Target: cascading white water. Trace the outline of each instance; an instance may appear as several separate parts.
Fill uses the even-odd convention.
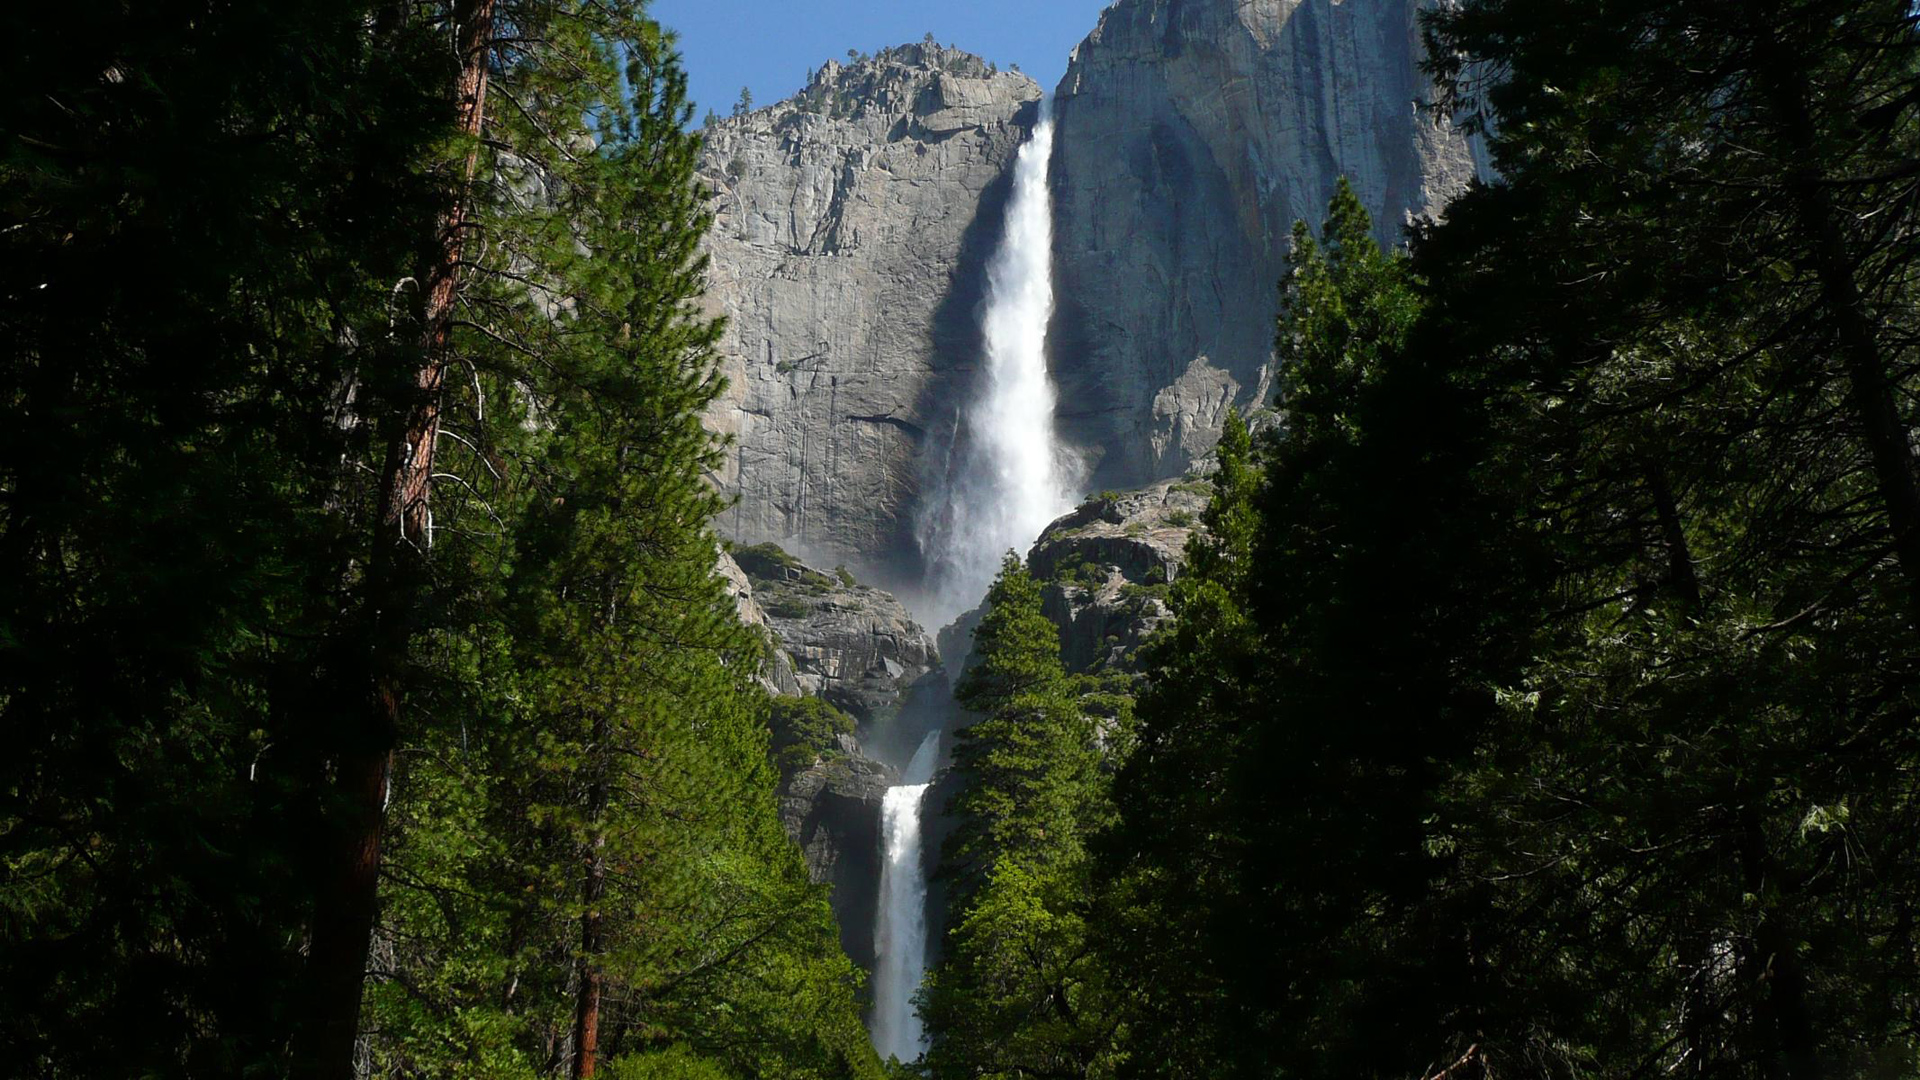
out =
[[[942,625],[980,602],[1009,548],[1023,553],[1049,523],[1072,508],[1072,469],[1055,436],[1056,393],[1048,374],[1045,339],[1054,308],[1052,280],[1052,210],[1049,177],[1054,131],[1050,101],[1042,100],[1037,124],[1018,155],[1003,236],[989,270],[989,296],[983,323],[985,360],[979,392],[961,418],[963,427],[942,497],[934,500],[920,526],[920,539],[932,578],[933,625]]]
[[[1046,336],[1052,313],[1052,207],[1048,183],[1054,131],[1049,102],[1042,100],[1037,124],[1017,157],[1004,234],[989,268],[989,297],[982,327],[985,347],[982,383],[958,425],[953,464],[920,524],[920,539],[929,569],[930,597],[924,614],[935,625],[944,625],[981,602],[1008,549],[1024,552],[1050,522],[1071,508],[1071,470],[1054,434],[1055,393],[1047,371]],[[875,936],[873,1040],[882,1057],[917,1060],[926,1050],[925,1034],[911,1001],[925,971],[927,884],[921,844],[922,805],[936,761],[940,731],[927,734],[883,804],[884,855]]]
[[[892,1056],[906,1062],[917,1060],[926,1049],[924,1032],[911,1000],[925,969],[927,881],[922,859],[921,829],[922,805],[938,754],[939,732],[927,734],[902,775],[903,784],[890,788],[884,797],[882,825],[885,848],[880,880],[880,899],[875,930],[876,967],[873,980],[874,996],[873,1041],[882,1058]]]

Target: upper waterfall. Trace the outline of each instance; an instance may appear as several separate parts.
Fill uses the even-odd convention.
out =
[[[943,490],[922,515],[919,536],[931,579],[931,622],[938,626],[975,606],[984,595],[1007,549],[1023,552],[1052,520],[1072,507],[1072,468],[1055,435],[1056,393],[1047,365],[1047,331],[1053,315],[1053,209],[1049,182],[1055,132],[1049,99],[1042,99],[1037,124],[1018,154],[1004,232],[988,273],[988,302],[983,320],[984,366],[976,395],[962,416]]]

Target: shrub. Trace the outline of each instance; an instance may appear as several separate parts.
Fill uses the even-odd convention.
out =
[[[807,767],[817,759],[830,759],[839,755],[837,735],[854,733],[856,725],[852,717],[823,699],[816,697],[775,697],[769,720],[771,740],[770,745],[776,764],[784,772]]]
[[[763,609],[770,617],[786,619],[802,619],[811,615],[814,609],[812,605],[802,598],[789,596],[776,598],[768,602]]]

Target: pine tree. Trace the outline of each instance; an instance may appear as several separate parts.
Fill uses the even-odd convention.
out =
[[[706,481],[718,447],[699,419],[720,388],[711,351],[720,327],[694,311],[703,269],[696,247],[708,221],[692,177],[699,137],[686,131],[685,79],[666,33],[636,5],[502,6],[503,43],[491,91],[508,106],[490,119],[471,219],[486,256],[468,261],[450,341],[469,378],[445,392],[446,478],[435,486],[435,574],[411,656],[418,694],[433,702],[432,723],[408,733],[396,786],[394,858],[370,1016],[379,1069],[434,1072],[483,1061],[490,1075],[597,1075],[683,1047],[741,1077],[863,1076],[878,1068],[856,1017],[856,972],[838,951],[829,913],[775,816],[764,696],[752,680],[760,654],[717,579],[711,521],[724,502]]]
[[[1492,750],[1460,786],[1443,839],[1493,891],[1511,997],[1485,1051],[1515,1061],[1552,1054],[1578,1069],[1661,1068],[1701,1075],[1819,1075],[1912,1058],[1913,968],[1866,943],[1902,936],[1914,866],[1903,849],[1877,840],[1912,828],[1911,744],[1890,718],[1904,711],[1913,614],[1912,467],[1899,413],[1912,258],[1895,238],[1910,227],[1911,181],[1893,162],[1910,153],[1916,48],[1906,8],[1809,2],[1754,5],[1462,5],[1432,22],[1433,45],[1458,102],[1477,97],[1500,113],[1491,136],[1504,181],[1461,202],[1422,247],[1420,261],[1452,315],[1452,343],[1510,403],[1497,438],[1532,528],[1553,550],[1539,662],[1501,682],[1503,713]],[[1836,872],[1852,859],[1872,862],[1871,876]]]
[[[16,742],[0,775],[0,1042],[15,1070],[42,1076],[235,1074],[276,1069],[300,1006],[295,988],[306,924],[329,673],[352,636],[340,616],[355,560],[352,467],[368,457],[353,388],[398,366],[385,347],[393,285],[409,276],[414,246],[437,203],[413,170],[445,123],[434,85],[442,70],[423,36],[381,17],[382,5],[302,2],[35,8],[18,12],[0,95],[0,410],[0,540],[11,583],[0,603],[0,709]]]
[[[972,658],[955,695],[978,719],[960,731],[954,767],[961,785],[948,810],[957,823],[943,850],[942,873],[952,879],[953,924],[945,937],[943,957],[917,999],[933,1040],[925,1065],[933,1076],[1111,1075],[1117,1002],[1094,946],[1099,917],[1093,901],[1086,839],[1107,820],[1105,780],[1098,774],[1096,719],[1082,707],[1061,665],[1058,629],[1042,614],[1040,588],[1014,554],[1008,553],[975,633]]]
[[[1011,552],[987,597],[987,613],[975,630],[972,659],[954,694],[961,705],[980,717],[959,732],[954,764],[962,785],[949,810],[958,823],[945,846],[942,872],[953,878],[956,911],[1001,859],[1014,852],[1036,860],[1076,850],[1079,838],[1074,821],[1090,775],[1092,730],[1075,709],[1061,662],[1058,630],[1041,612],[1039,586]]]
[[[1156,1076],[1414,1074],[1431,1063],[1432,1032],[1449,1032],[1478,1006],[1471,906],[1443,889],[1449,861],[1426,844],[1428,825],[1453,763],[1468,759],[1494,705],[1476,677],[1514,656],[1513,643],[1492,631],[1526,546],[1509,533],[1475,478],[1484,443],[1484,398],[1448,386],[1445,355],[1411,347],[1423,304],[1404,256],[1380,251],[1352,191],[1341,185],[1319,241],[1297,228],[1278,329],[1284,428],[1256,450],[1235,425],[1224,435],[1214,501],[1175,593],[1176,627],[1147,654],[1139,746],[1118,779],[1121,824],[1104,850],[1105,877],[1125,920],[1112,964],[1151,985],[1175,979],[1181,991],[1147,999],[1133,1029],[1132,1070]]]
[[[344,723],[331,760],[335,778],[329,860],[317,895],[309,952],[309,1013],[296,1055],[303,1070],[317,1076],[349,1077],[362,996],[366,956],[376,916],[383,822],[395,747],[404,721],[405,659],[427,568],[422,558],[434,539],[429,495],[433,485],[454,320],[471,200],[468,190],[478,164],[494,38],[495,0],[461,0],[452,11],[457,41],[454,92],[457,129],[465,144],[457,188],[447,201],[426,273],[419,356],[410,383],[389,387],[381,424],[385,441],[367,569],[360,590],[368,624],[365,672],[348,669],[348,700],[364,699],[365,713]]]

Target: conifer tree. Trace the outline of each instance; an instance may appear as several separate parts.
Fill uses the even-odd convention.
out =
[[[1449,341],[1506,400],[1498,455],[1534,532],[1552,544],[1538,662],[1499,682],[1503,707],[1489,754],[1458,786],[1441,843],[1462,855],[1504,923],[1495,957],[1512,994],[1482,1051],[1512,1061],[1551,1055],[1571,1070],[1683,1069],[1694,1075],[1824,1075],[1912,1057],[1913,967],[1866,943],[1901,936],[1915,869],[1904,848],[1877,841],[1912,828],[1911,743],[1890,719],[1907,709],[1913,612],[1911,455],[1902,430],[1911,276],[1911,179],[1895,162],[1910,154],[1916,45],[1904,6],[1825,3],[1519,6],[1469,2],[1434,18],[1433,46],[1456,103],[1475,100],[1500,114],[1490,134],[1503,181],[1462,201],[1422,245],[1419,261],[1438,288]],[[1836,872],[1854,859],[1873,863],[1871,876]]]
[[[1234,424],[1223,437],[1214,503],[1175,592],[1176,626],[1147,656],[1139,745],[1116,784],[1121,820],[1103,860],[1125,926],[1114,967],[1140,973],[1144,985],[1176,979],[1180,992],[1144,998],[1130,1068],[1160,1076],[1416,1074],[1431,1059],[1424,1037],[1477,1006],[1467,906],[1436,890],[1448,866],[1424,841],[1450,763],[1467,759],[1493,705],[1474,673],[1508,657],[1512,645],[1478,626],[1510,588],[1511,562],[1523,553],[1473,482],[1484,398],[1454,391],[1436,357],[1408,348],[1422,305],[1405,257],[1380,251],[1354,194],[1341,184],[1318,243],[1301,227],[1283,286],[1279,335],[1284,428],[1256,452]]]
[[[42,1076],[245,1074],[279,1069],[288,1031],[302,1013],[296,979],[307,922],[330,675],[352,636],[339,620],[356,553],[351,470],[369,457],[354,390],[401,366],[385,345],[393,286],[411,273],[414,247],[438,202],[413,169],[445,124],[437,84],[443,72],[425,37],[370,3],[39,5],[15,14],[0,95],[0,540],[10,579],[0,603],[0,710],[13,743],[0,780],[0,1040],[12,1070]]]
[[[1105,779],[1098,774],[1095,719],[1082,709],[1061,664],[1058,630],[1042,613],[1040,588],[1011,551],[988,595],[986,614],[975,631],[972,658],[955,696],[979,718],[960,732],[955,761],[960,787],[948,811],[957,821],[943,853],[942,873],[954,879],[953,923],[945,938],[942,960],[917,998],[933,1042],[925,1066],[934,1076],[1111,1075],[1117,1002],[1094,946],[1100,919],[1092,894],[1086,837],[1106,822]]]
[[[956,880],[956,910],[1001,859],[1015,852],[1034,860],[1078,850],[1080,836],[1074,822],[1090,778],[1092,730],[1075,708],[1060,659],[1059,631],[1041,612],[1039,586],[1010,551],[987,598],[987,613],[975,630],[972,659],[954,694],[961,705],[980,717],[959,732],[954,767],[963,785],[950,810],[958,822],[943,851],[943,872]]]
[[[696,250],[707,221],[692,175],[699,137],[686,131],[685,81],[669,38],[638,4],[504,5],[491,94],[504,105],[489,118],[471,221],[485,256],[467,260],[449,341],[468,378],[444,388],[445,475],[435,485],[432,618],[416,626],[410,662],[432,720],[403,739],[387,915],[376,938],[371,1050],[381,1070],[438,1072],[484,1061],[490,1075],[594,1075],[685,1051],[741,1077],[865,1076],[877,1067],[856,1016],[856,973],[838,951],[830,916],[775,815],[764,696],[752,681],[760,653],[717,580],[711,520],[724,503],[706,481],[718,447],[699,417],[720,389],[711,348],[720,328],[694,311],[704,269]]]

